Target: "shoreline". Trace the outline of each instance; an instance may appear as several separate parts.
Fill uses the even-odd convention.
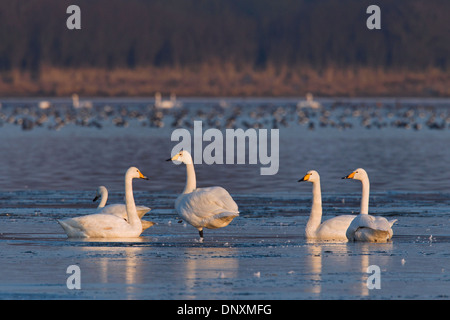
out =
[[[388,70],[364,68],[341,68],[329,67],[322,70],[315,70],[309,67],[268,67],[263,70],[255,70],[249,67],[239,69],[233,65],[212,66],[207,64],[188,68],[166,68],[142,67],[131,69],[69,68],[41,67],[37,77],[29,72],[17,70],[3,71],[0,77],[0,97],[70,97],[74,92],[81,96],[110,97],[153,97],[156,92],[161,92],[164,99],[168,99],[171,93],[184,97],[241,97],[290,98],[303,97],[309,92],[324,98],[382,97],[393,98],[399,96],[441,98],[450,97],[450,72],[432,68],[420,71],[400,70]]]

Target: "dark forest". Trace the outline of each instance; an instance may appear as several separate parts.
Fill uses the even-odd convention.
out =
[[[326,95],[381,94],[376,90],[371,92],[368,87],[378,85],[371,78],[394,82],[405,81],[403,88],[406,93],[416,90],[418,95],[446,95],[449,75],[450,39],[450,2],[445,0],[398,0],[394,1],[320,0],[105,0],[88,1],[23,0],[19,1],[0,1],[0,93],[60,95],[68,94],[71,86],[82,93],[105,95],[151,94],[155,91],[177,91],[181,94],[280,95],[303,94],[307,88],[320,91]],[[366,8],[373,2],[381,7],[381,30],[369,30],[366,26],[367,15]],[[66,8],[71,4],[77,4],[81,9],[81,30],[69,30],[66,26]],[[352,81],[361,82],[361,77],[367,80],[367,89],[331,88],[329,83],[348,80],[350,87]],[[134,86],[135,91],[113,89],[117,84],[117,77],[121,77],[123,86]],[[98,88],[84,88],[79,82],[98,82]],[[233,90],[227,82],[241,82],[240,90]],[[205,81],[196,80],[194,75],[202,75]],[[275,88],[261,84],[266,81],[271,82]],[[310,87],[317,77],[317,89]],[[153,79],[143,84],[146,76]],[[197,82],[197,87],[190,85],[190,81]],[[401,89],[396,88],[395,94],[401,94]],[[392,76],[402,74],[402,80]]]

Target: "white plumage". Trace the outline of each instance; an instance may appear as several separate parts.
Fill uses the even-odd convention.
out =
[[[175,208],[180,217],[199,230],[200,239],[203,241],[203,228],[213,229],[227,226],[235,217],[239,216],[238,206],[227,191],[221,187],[196,188],[196,181],[195,172],[191,155],[186,151],[182,151],[166,161],[180,161],[186,164],[187,178],[185,188],[183,192],[177,199],[175,203]]]
[[[306,96],[306,100],[302,101],[297,103],[297,107],[300,108],[306,108],[317,109],[321,108],[321,104],[319,102],[315,101],[314,101],[312,93],[307,93]]]
[[[396,219],[388,221],[385,217],[372,216],[368,214],[370,188],[370,184],[367,172],[363,168],[358,168],[350,174],[342,178],[345,179],[351,179],[360,180],[362,183],[362,193],[360,214],[352,221],[347,231],[347,238],[351,241],[380,242],[384,242],[389,241],[393,235],[392,225],[398,220]]]
[[[233,219],[239,215],[238,207],[227,191],[221,187],[209,187],[207,188],[199,188],[188,194],[181,194],[176,201],[175,208],[182,218],[198,229],[203,227],[211,229],[220,228],[229,224]]]
[[[68,237],[81,238],[123,238],[128,238],[139,237],[143,230],[141,221],[137,213],[133,195],[132,184],[132,179],[139,178],[149,180],[135,167],[130,167],[125,174],[125,190],[126,202],[127,220],[112,214],[99,213],[95,214],[82,216],[74,218],[63,219],[58,221],[65,231]]]
[[[313,197],[311,213],[305,229],[305,234],[306,238],[311,239],[333,241],[347,241],[347,230],[352,222],[356,217],[356,215],[340,215],[327,220],[321,223],[322,213],[322,202],[321,195],[320,176],[318,172],[314,170],[310,170],[299,182],[305,181],[312,182],[313,186]]]
[[[97,213],[105,214],[109,214],[117,216],[127,220],[128,217],[125,204],[114,204],[106,205],[108,197],[108,192],[106,186],[99,186],[96,192],[96,196],[93,200],[94,202],[100,198],[100,202],[97,208]],[[154,222],[149,221],[145,220],[142,220],[142,218],[145,214],[151,210],[151,209],[145,206],[136,206],[137,214],[141,220],[143,231],[154,225]]]
[[[383,217],[378,217],[366,214],[358,214],[355,219],[350,225],[347,231],[347,236],[350,241],[380,242],[384,242],[388,241],[392,238],[393,234],[392,225],[398,220],[393,220],[389,221]]]

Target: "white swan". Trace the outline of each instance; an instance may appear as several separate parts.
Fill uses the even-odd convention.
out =
[[[223,188],[218,186],[205,188],[196,188],[196,177],[192,158],[189,152],[183,150],[166,161],[180,161],[186,165],[187,178],[185,188],[182,194],[176,199],[175,206],[177,212],[183,219],[193,226],[198,229],[200,237],[200,241],[203,241],[203,228],[213,229],[227,226],[235,217],[239,216],[238,206],[227,191]]]
[[[396,219],[388,221],[386,218],[374,216],[368,214],[369,203],[370,185],[369,179],[366,171],[362,168],[358,168],[350,174],[341,179],[351,179],[360,180],[362,183],[362,194],[360,212],[352,222],[347,231],[347,236],[350,241],[382,242],[390,241],[393,235],[392,225],[398,220]]]
[[[97,208],[97,213],[112,214],[127,220],[127,213],[125,204],[113,204],[105,206],[108,198],[108,192],[106,186],[99,186],[96,192],[96,196],[93,200],[93,202],[97,201],[100,197],[100,202]],[[142,218],[145,214],[151,210],[151,209],[145,206],[136,206],[137,214],[141,220],[143,231],[154,225],[156,223],[146,220],[142,220]]]
[[[98,209],[104,208],[107,202],[108,196],[108,192],[106,187],[104,186],[99,186],[96,191],[96,194],[93,200],[93,202],[98,201],[96,200],[100,199],[100,202],[97,208]]]
[[[158,93],[155,93],[155,107],[158,108],[166,109],[170,109],[174,107],[180,107],[181,105],[181,103],[180,102],[176,100],[176,95],[173,93],[170,94],[170,100],[162,100],[162,97],[160,92],[156,92]]]
[[[149,180],[135,167],[131,167],[126,171],[125,178],[125,192],[126,208],[128,221],[115,215],[100,213],[73,218],[70,218],[58,221],[69,237],[82,238],[90,237],[95,238],[112,238],[125,237],[129,238],[138,237],[142,232],[142,223],[137,213],[133,194],[132,183],[132,179],[137,178]]]
[[[321,108],[321,104],[319,102],[315,101],[314,101],[312,93],[307,93],[306,96],[306,100],[298,102],[297,105],[298,108],[306,108],[317,109]]]
[[[73,95],[72,93],[72,106],[76,109],[83,108],[87,108],[89,109],[93,107],[93,103],[90,101],[86,101],[80,102],[80,100],[78,94],[74,93]]]
[[[313,186],[313,197],[310,217],[307,223],[305,231],[306,238],[310,239],[342,241],[347,241],[346,232],[356,215],[341,215],[327,220],[321,223],[322,213],[322,204],[320,180],[320,176],[316,170],[310,170],[303,178],[298,181],[299,182],[305,181],[312,182]]]
[[[46,100],[41,101],[39,103],[39,107],[41,110],[45,110],[51,107],[51,102]]]

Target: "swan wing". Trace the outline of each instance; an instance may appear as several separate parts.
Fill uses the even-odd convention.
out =
[[[219,228],[227,226],[235,217],[239,216],[239,213],[233,212],[223,212],[207,218],[206,218],[201,221],[201,224],[205,227],[211,229]]]
[[[151,208],[144,206],[136,206],[136,208],[139,218],[141,218],[147,213],[152,210],[151,209]]]
[[[393,236],[393,232],[391,226],[396,220],[389,222],[386,218],[382,217],[378,217],[367,214],[359,214],[352,222],[349,227],[347,231],[347,236],[349,240],[368,241],[374,241],[382,239],[388,239]]]
[[[97,214],[107,214],[114,215],[119,217],[126,218],[127,216],[126,208],[125,204],[109,204],[111,205],[106,205],[105,207],[97,209]]]
[[[125,204],[111,204],[97,210],[97,213],[114,215],[122,218],[125,219],[128,217]],[[151,209],[145,206],[136,206],[136,208],[139,218],[142,218],[145,214],[151,210]]]
[[[69,237],[99,237],[97,238],[106,237],[125,237],[130,236],[129,233],[131,229],[130,225],[122,218],[111,214],[100,214],[95,214],[78,217],[59,220],[58,221]]]
[[[380,231],[388,231],[391,229],[391,225],[386,218],[369,215],[368,214],[363,216],[360,221],[360,227],[364,227]]]
[[[178,206],[181,212],[187,212],[192,213],[202,218],[207,218],[212,215],[224,212],[230,212],[239,213],[237,205],[228,192],[223,187],[210,187],[208,188],[201,188],[197,189],[191,193],[184,195],[179,206]]]
[[[227,191],[221,187],[209,187],[207,188],[199,188],[188,194],[182,194],[177,201],[176,208],[179,214],[190,223],[195,226],[206,226],[202,223],[210,223],[215,219],[212,217],[216,216],[220,219],[230,219],[233,215],[233,218],[239,215],[238,206]],[[220,216],[216,215],[223,214]]]
[[[326,220],[322,223],[317,231],[317,238],[325,240],[347,240],[346,232],[354,219],[356,218],[356,215],[341,215],[330,219]]]
[[[391,229],[391,225],[387,220],[386,218],[382,217],[378,217],[367,214],[360,214],[356,216],[356,217],[352,222],[349,228],[349,230],[353,231],[353,232],[357,230],[359,228],[367,228],[375,230],[383,231],[387,231]]]
[[[203,188],[199,189],[200,193],[202,193],[211,200],[220,208],[221,208],[226,211],[235,213],[239,213],[238,206],[231,196],[228,192],[228,191],[221,187],[211,187],[207,188]]]

